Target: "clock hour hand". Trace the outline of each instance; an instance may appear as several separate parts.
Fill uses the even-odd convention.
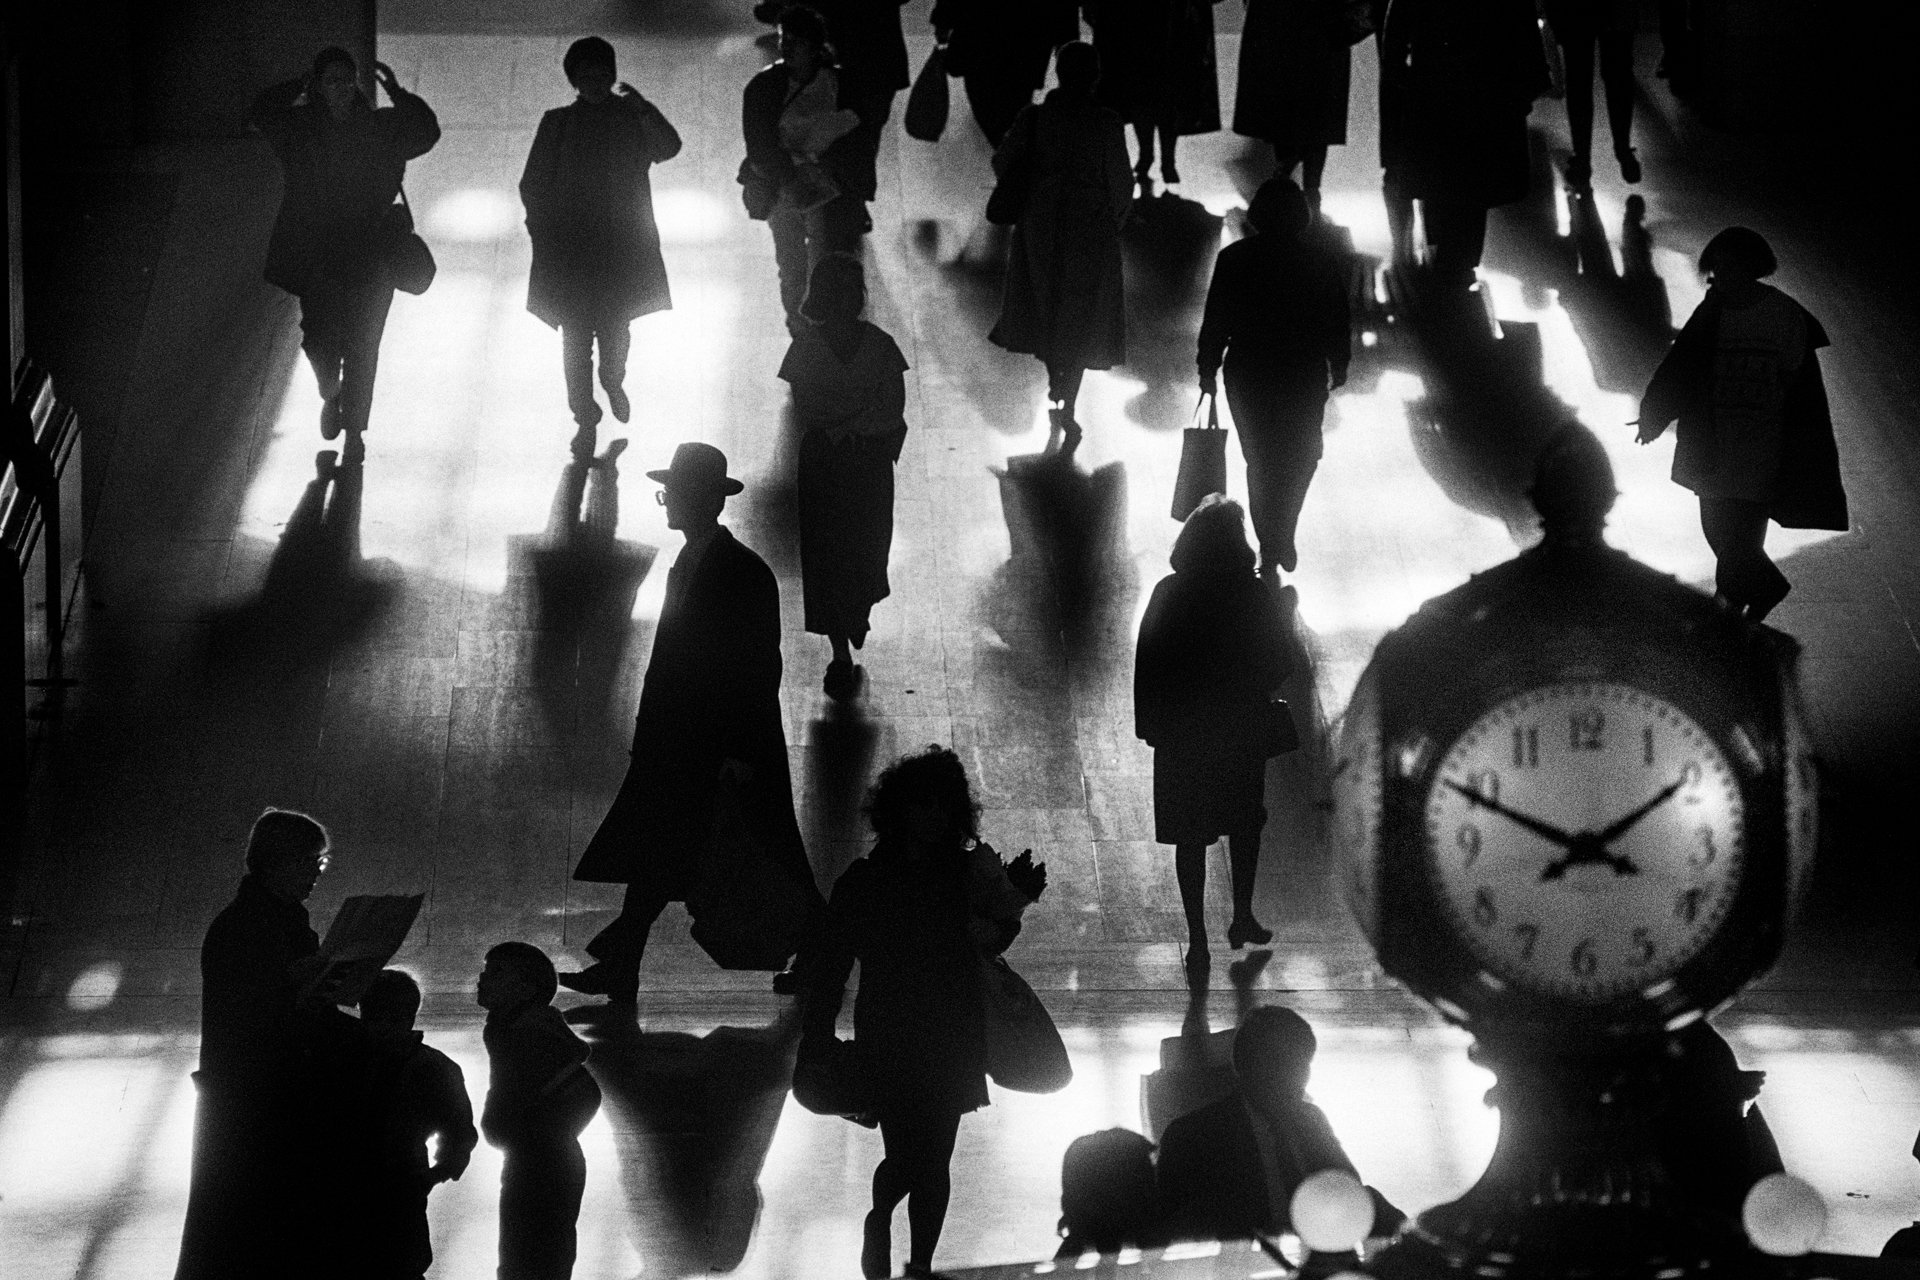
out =
[[[1474,789],[1449,779],[1442,779],[1444,784],[1458,793],[1472,804],[1489,810],[1509,819],[1522,827],[1563,848],[1572,849],[1575,839],[1574,835],[1543,821],[1513,809],[1483,795]]]
[[[1649,800],[1634,810],[1595,834],[1595,838],[1601,846],[1605,846],[1624,834],[1656,808],[1676,794],[1685,783],[1684,775],[1664,788]]]

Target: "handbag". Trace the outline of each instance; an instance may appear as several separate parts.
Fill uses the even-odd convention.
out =
[[[1025,144],[1018,153],[1017,159],[999,177],[986,205],[985,216],[989,223],[1000,226],[1014,226],[1024,214],[1031,197],[1035,168],[1034,154],[1037,131],[1037,109],[1029,107],[1025,113]]]
[[[903,116],[903,128],[909,137],[928,142],[937,142],[943,134],[950,112],[950,91],[945,65],[945,46],[935,45],[911,87]]]
[[[1171,519],[1183,522],[1210,493],[1224,493],[1226,486],[1225,448],[1227,432],[1219,426],[1217,396],[1204,392],[1195,411],[1195,424],[1186,428],[1183,434],[1181,456],[1170,511]],[[1208,407],[1206,426],[1198,425],[1202,406]]]
[[[1065,1087],[1073,1077],[1071,1061],[1056,1026],[1030,985],[1001,957],[982,958],[981,980],[988,1075],[1004,1088],[1028,1093],[1053,1093]]]
[[[1299,750],[1301,742],[1289,705],[1284,699],[1275,698],[1261,704],[1258,714],[1258,728],[1260,751],[1263,758],[1270,758]]]
[[[699,877],[685,903],[692,920],[691,936],[721,968],[779,972],[797,951],[812,914],[811,886],[800,886],[788,863],[774,856],[750,817],[748,798],[739,784],[722,780],[716,792],[712,836]]]
[[[437,265],[427,244],[416,232],[409,203],[403,187],[399,190],[399,200],[383,211],[381,222],[381,258],[386,277],[394,289],[413,295],[423,294],[430,286],[437,272]]]
[[[871,1117],[874,1106],[870,1085],[855,1041],[843,1041],[836,1037],[817,1046],[804,1043],[795,1065],[792,1080],[792,1094],[797,1103],[814,1114],[846,1118],[870,1127],[875,1123]]]

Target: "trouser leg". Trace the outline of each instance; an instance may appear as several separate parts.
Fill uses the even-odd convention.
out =
[[[1388,169],[1383,172],[1382,187],[1383,201],[1386,207],[1394,263],[1402,265],[1411,264],[1419,259],[1418,247],[1412,242],[1414,209],[1412,196],[1406,191],[1404,182],[1394,170]]]
[[[577,1253],[577,1221],[585,1184],[585,1158],[577,1139],[567,1138],[507,1148],[501,1177],[498,1280],[569,1280]]]
[[[592,352],[595,330],[587,322],[569,322],[561,325],[562,347],[562,362],[568,406],[577,425],[584,428],[597,426],[604,412],[595,400]]]
[[[1175,865],[1177,881],[1191,944],[1196,947],[1205,947],[1207,938],[1205,910],[1206,844],[1197,842],[1175,845]]]
[[[364,432],[369,422],[381,342],[394,290],[383,281],[359,286],[349,291],[348,326],[343,335],[339,409],[344,430],[351,433]]]
[[[1605,94],[1612,143],[1616,153],[1625,151],[1631,144],[1632,125],[1637,87],[1633,74],[1633,56],[1634,36],[1632,30],[1601,36],[1599,47],[1600,72]]]
[[[1566,93],[1565,104],[1573,155],[1583,159],[1590,157],[1593,114],[1594,40],[1589,36],[1561,36],[1559,41],[1564,59],[1566,78]]]
[[[587,944],[586,951],[611,971],[610,975],[624,984],[635,984],[652,926],[670,899],[652,886],[635,883],[628,886],[620,915]]]
[[[1702,497],[1700,503],[1702,530],[1716,557],[1716,592],[1744,610],[1751,619],[1760,620],[1789,593],[1790,583],[1764,551],[1768,520],[1765,504],[1733,499]]]
[[[598,376],[599,384],[610,392],[621,390],[624,386],[631,345],[630,322],[611,318],[595,327],[594,334],[597,342],[599,359]]]

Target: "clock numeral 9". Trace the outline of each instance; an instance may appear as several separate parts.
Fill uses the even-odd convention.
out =
[[[1456,834],[1456,843],[1463,853],[1463,868],[1471,868],[1477,860],[1481,850],[1481,834],[1476,825],[1470,823],[1461,825]]]
[[[1570,970],[1577,976],[1586,977],[1593,975],[1597,971],[1598,960],[1595,950],[1595,939],[1589,937],[1581,940],[1571,951],[1569,961]]]
[[[1718,858],[1713,827],[1703,826],[1699,829],[1700,845],[1689,857],[1690,864],[1700,869],[1712,864]]]
[[[1638,927],[1632,930],[1631,937],[1634,953],[1629,959],[1629,963],[1636,966],[1643,966],[1651,962],[1657,950],[1647,927]]]
[[[1498,914],[1493,897],[1489,889],[1482,887],[1477,891],[1473,911],[1475,923],[1483,927],[1491,927],[1497,922]]]
[[[1599,708],[1584,708],[1569,714],[1569,750],[1574,751],[1600,751],[1605,749],[1604,735],[1605,725],[1605,715]]]
[[[1690,888],[1683,891],[1675,898],[1674,916],[1685,924],[1693,924],[1698,916],[1703,894],[1700,888]]]
[[[1539,767],[1539,736],[1537,726],[1525,726],[1515,725],[1511,732],[1513,764],[1516,768]]]
[[[1523,960],[1531,960],[1540,932],[1539,926],[1531,923],[1521,923],[1514,926],[1513,934],[1520,939],[1521,947],[1520,955]]]

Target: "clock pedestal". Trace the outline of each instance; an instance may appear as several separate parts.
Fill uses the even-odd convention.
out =
[[[1685,1207],[1665,1169],[1658,1145],[1659,1116],[1666,1110],[1660,1037],[1647,1036],[1589,1045],[1589,1052],[1543,1050],[1536,1045],[1483,1040],[1477,1056],[1499,1076],[1492,1098],[1501,1113],[1501,1132],[1489,1169],[1463,1197],[1424,1212],[1396,1243],[1370,1262],[1367,1270],[1383,1280],[1426,1280],[1445,1276],[1512,1277],[1516,1280],[1657,1280],[1731,1273],[1756,1260],[1733,1221],[1719,1225]]]

